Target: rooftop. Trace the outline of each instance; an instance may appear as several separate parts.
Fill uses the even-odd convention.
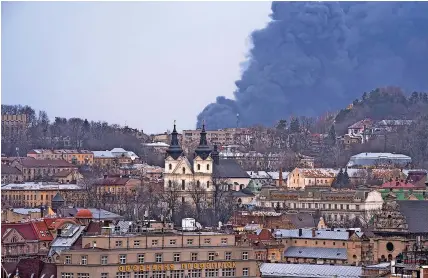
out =
[[[410,157],[403,154],[385,153],[375,153],[367,152],[365,153],[360,153],[351,157],[351,158],[355,158],[374,159],[411,159]]]
[[[319,229],[314,231],[315,233],[313,238],[313,230],[311,229],[300,229],[303,235],[299,236],[299,229],[288,230],[284,229],[277,229],[274,233],[274,237],[281,238],[302,238],[311,239],[315,238],[318,239],[341,240],[348,240],[350,236],[350,232],[346,231],[333,231],[325,229]],[[362,234],[357,232],[357,235]]]
[[[327,259],[332,259],[347,260],[347,248],[334,248],[312,247],[303,247],[293,246],[288,248],[288,249],[284,251],[284,257],[301,258]]]
[[[2,164],[1,167],[1,173],[2,175],[6,174],[21,175],[22,173],[18,168],[7,165]]]
[[[362,268],[354,266],[323,265],[301,264],[290,264],[268,263],[263,263],[260,268],[260,273],[261,271],[263,277],[300,277],[310,278],[314,277],[321,278],[329,278],[333,277],[340,278],[357,278],[361,277],[362,273]]]
[[[64,184],[52,182],[43,182],[39,183],[35,182],[24,182],[26,183],[14,184],[1,185],[1,190],[78,190],[82,189],[82,187],[76,184]]]

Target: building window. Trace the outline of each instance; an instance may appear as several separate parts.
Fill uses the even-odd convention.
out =
[[[182,190],[185,190],[185,180],[182,180]]]
[[[222,238],[221,240],[221,244],[227,244],[228,240],[227,238]]]
[[[155,255],[155,262],[158,263],[162,263],[162,254],[158,253],[156,254]]]
[[[210,244],[211,243],[211,239],[209,238],[205,238],[204,241],[205,244]]]
[[[102,256],[101,257],[101,265],[107,265],[108,263],[108,256],[104,255]]]
[[[198,259],[198,253],[191,253],[191,261],[197,261]]]
[[[174,278],[183,278],[185,277],[184,270],[171,270],[171,276],[169,277]]]
[[[71,256],[72,255],[66,255],[65,258],[64,264],[71,264],[72,263]]]
[[[360,206],[358,205],[356,205],[356,210],[359,210],[360,208]]]
[[[78,273],[77,276],[77,278],[89,278],[89,273]]]
[[[152,246],[157,246],[158,244],[158,240],[152,240]]]
[[[126,264],[126,255],[122,254],[123,255],[119,255],[119,263],[122,264]]]
[[[83,255],[82,257],[81,255],[81,265],[87,265],[87,255]]]
[[[207,164],[207,170],[210,170],[210,167],[209,166],[211,165]]]
[[[188,277],[193,278],[197,278],[202,277],[202,270],[198,269],[192,269],[188,271]]]
[[[122,241],[116,241],[115,244],[116,247],[122,247]]]
[[[231,252],[225,252],[225,260],[231,260]]]
[[[184,166],[182,169],[183,174],[187,173],[186,172],[186,170]]]
[[[208,180],[207,182],[207,188],[211,187],[210,186],[210,182]]]
[[[248,260],[248,252],[244,251],[246,252],[242,252],[242,260]]]
[[[169,170],[172,170],[172,164],[169,164]]]
[[[101,273],[101,278],[108,278],[108,273]]]
[[[134,240],[134,247],[139,247],[140,245],[140,241],[138,240]]]
[[[208,260],[210,261],[214,261],[215,257],[215,253],[213,252],[209,252],[208,256]]]
[[[137,256],[138,260],[138,263],[144,263],[144,254],[138,254],[138,258]]]
[[[117,272],[116,274],[116,278],[131,278],[130,272]]]
[[[63,273],[65,272],[61,273],[61,278],[73,278],[74,276],[74,274],[72,273]]]
[[[197,169],[200,170],[201,169],[200,164],[197,164]]]
[[[175,239],[171,239],[169,242],[170,245],[175,245],[176,244],[176,240]]]
[[[205,272],[205,277],[219,277],[218,270],[216,269],[206,269]]]
[[[235,268],[224,268],[226,269],[222,269],[222,277],[235,277],[236,275],[235,276],[236,271]]]
[[[180,260],[180,253],[174,253],[173,258],[174,262],[179,262]]]
[[[243,268],[243,276],[249,276],[249,268]]]
[[[188,245],[192,245],[193,243],[193,239],[187,239],[187,243]]]
[[[200,188],[200,182],[201,181],[197,180],[197,188]]]
[[[138,272],[134,272],[134,278],[149,278],[149,274],[148,272],[144,272],[140,271]]]
[[[172,181],[170,179],[168,182],[168,185],[171,189],[172,185]]]

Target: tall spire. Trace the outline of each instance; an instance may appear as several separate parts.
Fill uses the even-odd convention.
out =
[[[198,156],[204,160],[209,156],[211,152],[211,148],[208,146],[205,128],[205,122],[203,119],[202,131],[201,129],[200,137],[200,141],[199,145],[196,149],[195,152],[195,156]]]
[[[174,119],[174,126],[173,131],[171,135],[171,143],[167,151],[166,150],[167,155],[168,157],[168,155],[175,159],[182,155],[183,151],[180,145],[179,146],[178,135],[176,128],[176,122]]]

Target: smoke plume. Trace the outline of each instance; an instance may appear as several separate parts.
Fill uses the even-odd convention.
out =
[[[321,113],[338,109],[360,97],[364,91],[369,91],[377,87],[388,86],[399,86],[406,90],[428,90],[428,2],[272,2],[271,22],[264,29],[254,31],[251,35],[253,45],[241,79],[236,82],[235,100],[219,97],[198,115],[198,127],[204,118],[208,128],[213,129],[236,126],[238,113],[240,126],[248,126],[256,124],[272,125],[280,119],[286,119],[291,115],[299,115],[314,116]]]

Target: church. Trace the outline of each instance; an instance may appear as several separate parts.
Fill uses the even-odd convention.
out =
[[[166,152],[164,176],[164,186],[165,190],[173,188],[181,192],[184,196],[195,188],[202,188],[206,193],[214,192],[221,184],[222,190],[231,190],[238,191],[246,187],[250,181],[250,177],[234,159],[220,159],[219,153],[216,144],[212,148],[208,144],[206,135],[205,124],[203,124],[200,135],[200,140],[199,144],[195,150],[192,161],[185,155],[179,143],[175,121],[174,126],[171,136],[171,144]]]

